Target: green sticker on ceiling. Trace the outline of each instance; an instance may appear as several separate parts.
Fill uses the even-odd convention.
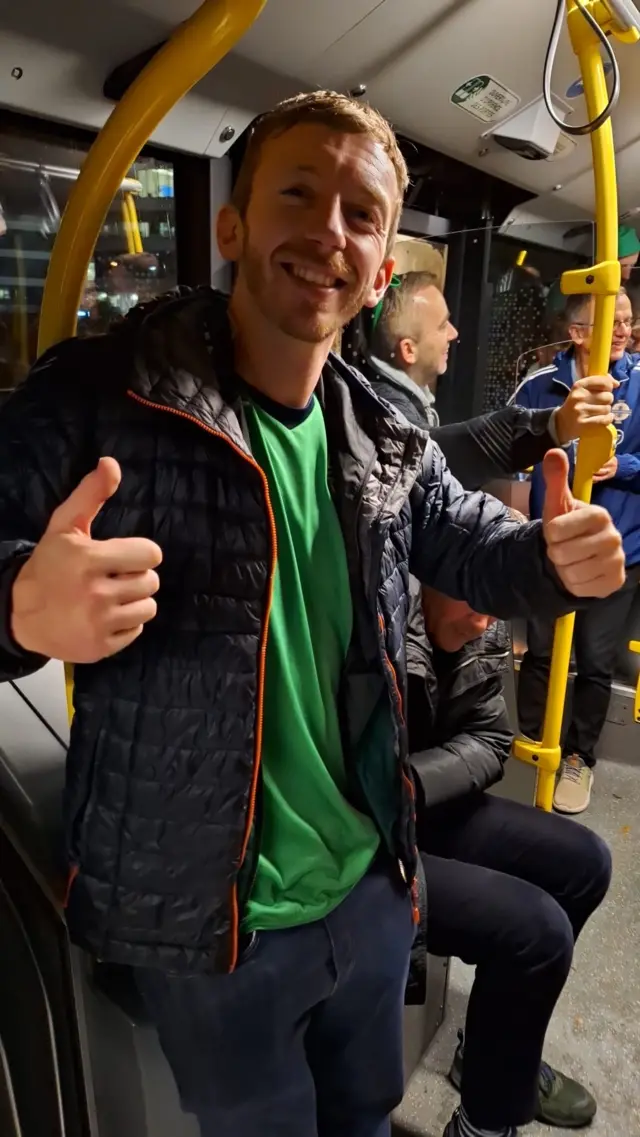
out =
[[[512,112],[518,105],[521,99],[515,93],[489,75],[484,74],[475,76],[467,80],[453,92],[450,101],[484,123],[490,123],[506,114]]]

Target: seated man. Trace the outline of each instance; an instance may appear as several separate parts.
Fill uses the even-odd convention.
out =
[[[450,344],[457,338],[444,297],[433,274],[428,272],[409,272],[389,289],[380,303],[369,361],[369,377],[376,393],[394,405],[412,424],[428,430],[444,451],[449,468],[467,489],[478,488],[495,478],[516,473],[540,461],[547,450],[559,444],[565,445],[577,436],[585,422],[610,422],[612,377],[582,377],[562,406],[529,410],[515,404],[462,422],[441,426],[434,406],[438,380],[446,372]]]
[[[574,815],[587,809],[592,789],[596,747],[606,719],[615,664],[640,576],[640,498],[638,491],[640,464],[640,358],[626,351],[633,321],[631,302],[623,288],[617,297],[610,369],[615,385],[614,421],[618,432],[615,455],[594,478],[593,502],[607,509],[623,538],[628,579],[620,592],[576,615],[574,646],[577,672],[573,690],[572,714],[565,741],[563,763],[554,798],[554,809]],[[563,411],[583,377],[588,373],[595,301],[587,296],[567,297],[566,318],[572,346],[557,355],[553,365],[527,378],[514,394],[515,401],[528,410]],[[518,711],[521,731],[533,739],[541,736],[553,638],[553,621],[536,619],[528,623],[528,650],[522,662],[518,692]],[[530,513],[533,518],[542,516],[544,490],[541,467],[536,466],[531,482]]]
[[[450,1076],[461,1091],[461,1105],[446,1129],[444,1137],[515,1137],[518,1127],[536,1118],[548,1124],[574,1128],[590,1123],[597,1105],[586,1089],[542,1062],[542,1048],[549,1020],[569,973],[575,941],[585,923],[602,901],[610,883],[611,861],[607,847],[593,832],[563,818],[483,792],[501,779],[512,739],[502,687],[502,674],[507,664],[508,640],[505,627],[430,589],[424,589],[422,612],[418,585],[414,586],[408,643],[408,723],[411,758],[417,793],[418,839],[426,876],[429,902],[428,947],[434,955],[457,956],[477,969],[468,1007],[464,1051],[459,1046]]]

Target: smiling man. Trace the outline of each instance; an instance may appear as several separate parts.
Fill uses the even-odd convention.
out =
[[[429,427],[438,427],[435,397],[438,380],[447,371],[450,344],[457,339],[458,332],[451,322],[449,311],[436,277],[428,271],[407,273],[395,280],[382,301],[373,337],[371,360],[374,370],[373,383],[377,393],[401,410],[410,421]]]
[[[403,713],[408,573],[499,617],[532,614],[532,599],[550,618],[575,606],[575,597],[606,596],[625,579],[619,537],[603,510],[573,510],[561,452],[550,459],[550,505],[543,525],[518,526],[495,499],[465,492],[451,476],[437,447],[374,395],[366,381],[329,352],[335,336],[363,304],[376,306],[391,278],[393,245],[408,178],[406,165],[390,127],[372,108],[333,92],[316,92],[282,103],[255,125],[231,203],[217,220],[220,249],[238,268],[231,300],[206,288],[143,306],[109,336],[63,344],[46,355],[0,413],[0,679],[25,675],[52,657],[77,663],[66,801],[70,931],[75,941],[102,960],[131,966],[175,1074],[184,1106],[198,1116],[203,1137],[388,1137],[390,1112],[402,1097],[402,1006],[416,922],[414,805]]]

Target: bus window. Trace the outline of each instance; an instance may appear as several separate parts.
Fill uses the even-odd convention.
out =
[[[539,245],[535,243],[535,229],[543,226],[529,225],[532,239],[527,249],[510,239],[495,235],[492,241],[489,272],[490,314],[487,323],[487,355],[480,409],[492,412],[505,404],[528,373],[552,363],[555,354],[565,346],[566,331],[561,320],[562,299],[558,286],[560,275],[566,270],[575,268],[590,258],[587,253],[581,257],[567,245],[567,251],[561,251],[562,239],[568,224],[557,225],[559,237],[555,242],[556,248],[545,247],[542,238]],[[549,223],[544,225],[546,241],[556,227]]]
[[[39,315],[49,259],[69,193],[79,173],[86,151],[74,141],[58,142],[26,134],[0,133],[0,399],[24,378],[36,357]],[[136,161],[109,210],[91,261],[78,311],[78,335],[89,335],[104,331],[132,307],[176,286],[176,245],[173,165],[168,161],[142,156]]]

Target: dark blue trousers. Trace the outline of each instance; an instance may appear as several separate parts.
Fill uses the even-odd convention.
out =
[[[405,887],[394,880],[388,867],[378,862],[348,897],[326,920],[289,930],[259,933],[232,975],[179,978],[153,970],[135,970],[136,980],[177,1081],[184,1109],[197,1115],[203,1137],[390,1137],[389,1115],[403,1095],[402,1034],[403,1001],[414,929],[410,900]]]
[[[603,900],[611,879],[611,856],[605,843],[593,832],[570,819],[486,794],[480,794],[424,811],[418,836],[427,880],[429,950],[437,955],[454,955],[477,968],[467,1010],[462,1100],[469,1118],[480,1128],[496,1129],[529,1123],[536,1113],[538,1076],[546,1030],[571,968],[574,945],[584,925]]]

